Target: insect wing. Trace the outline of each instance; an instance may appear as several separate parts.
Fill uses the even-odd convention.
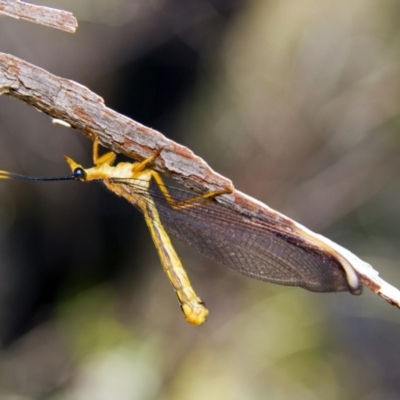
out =
[[[349,290],[345,274],[339,263],[331,256],[314,248],[305,245],[304,241],[268,225],[263,221],[250,220],[228,207],[227,202],[221,203],[213,199],[200,199],[194,203],[186,202],[195,196],[192,192],[171,187],[166,188],[175,202],[182,205],[178,208],[172,207],[165,197],[156,183],[152,183],[149,194],[132,179],[119,182],[132,194],[146,197],[151,196],[156,205],[162,223],[167,231],[171,234],[209,258],[236,271],[253,278],[282,285],[297,286],[316,292],[337,292]]]

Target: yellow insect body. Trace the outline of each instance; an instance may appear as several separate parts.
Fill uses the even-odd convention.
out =
[[[70,158],[65,157],[73,173],[82,172],[79,179],[83,181],[100,180],[113,192],[126,199],[142,211],[159,255],[162,265],[176,293],[186,320],[195,325],[199,325],[205,322],[208,312],[204,304],[195,292],[165,229],[162,223],[155,203],[149,195],[145,197],[135,192],[132,186],[120,184],[125,179],[130,180],[135,179],[135,188],[142,193],[147,193],[153,180],[158,184],[160,189],[170,206],[174,208],[185,206],[190,206],[190,200],[183,205],[174,202],[166,188],[162,183],[162,179],[158,173],[147,167],[157,155],[140,162],[133,163],[121,162],[113,166],[116,157],[115,153],[110,152],[98,157],[98,143],[97,139],[94,143],[93,159],[95,166],[91,168],[85,169]],[[212,197],[220,193],[210,193],[203,196],[194,197],[193,199]],[[112,182],[117,179],[119,183]]]
[[[216,196],[230,192],[234,189],[193,196],[189,193],[166,187],[160,175],[150,167],[159,152],[141,162],[121,162],[115,165],[116,154],[111,151],[99,157],[98,150],[99,144],[96,138],[93,150],[94,167],[85,169],[67,156],[66,159],[72,171],[72,175],[61,177],[31,177],[0,170],[0,179],[13,179],[29,181],[53,181],[61,180],[102,181],[111,191],[124,198],[141,210],[144,216],[165,271],[176,293],[187,321],[196,325],[203,324],[209,312],[192,287],[188,277],[172,245],[167,231],[215,261],[247,276],[277,284],[301,287],[314,292],[339,292],[348,291],[354,294],[361,294],[362,283],[353,265],[356,256],[331,243],[327,239],[315,234],[293,221],[273,210],[263,217],[259,217],[255,214],[238,214],[231,206],[230,200],[215,202],[210,201]]]

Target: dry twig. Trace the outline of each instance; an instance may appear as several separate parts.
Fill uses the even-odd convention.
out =
[[[76,31],[77,27],[77,21],[72,13],[65,11],[38,5],[34,5],[17,0],[0,0],[0,13],[17,19],[22,19],[39,24],[66,31],[72,33]]]
[[[182,184],[202,193],[232,188],[231,181],[214,172],[201,158],[194,155],[192,151],[164,137],[161,133],[140,124],[106,107],[102,98],[75,82],[55,76],[44,70],[10,55],[0,53],[0,93],[4,93],[24,101],[52,117],[65,122],[91,139],[97,136],[101,144],[136,160],[143,160],[161,149],[160,155],[155,160],[154,169],[161,173],[169,175]],[[221,196],[230,198],[224,205],[233,209],[248,223],[252,223],[253,220],[285,233],[310,246],[326,252],[338,260],[343,266],[356,271],[363,284],[392,304],[400,307],[400,292],[380,278],[374,269],[347,250],[326,238],[311,231],[287,217],[235,189],[232,194]]]

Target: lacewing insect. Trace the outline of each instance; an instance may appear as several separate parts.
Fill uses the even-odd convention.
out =
[[[93,150],[93,168],[84,168],[69,157],[65,157],[72,171],[71,175],[60,177],[31,177],[0,170],[0,179],[11,179],[33,181],[75,180],[84,181],[99,181],[116,194],[125,198],[142,212],[159,255],[163,268],[175,291],[186,319],[190,323],[200,326],[206,319],[209,312],[194,290],[176,252],[173,247],[167,232],[193,247],[206,256],[215,261],[252,278],[283,285],[296,286],[315,292],[349,292],[353,294],[361,294],[362,286],[359,276],[348,259],[317,235],[292,221],[295,228],[290,231],[279,228],[279,223],[253,218],[243,218],[233,209],[227,206],[229,201],[222,197],[230,191],[214,192],[198,195],[180,189],[167,187],[160,176],[150,165],[160,152],[141,162],[121,162],[115,165],[116,154],[112,152],[99,156],[99,140],[95,139]]]

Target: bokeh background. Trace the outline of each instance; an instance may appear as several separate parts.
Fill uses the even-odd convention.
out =
[[[81,25],[74,35],[0,16],[0,49],[63,77],[73,79],[104,97],[107,105],[191,148],[216,170],[232,179],[236,187],[344,246],[372,264],[390,283],[400,287],[400,3],[392,0],[277,0],[255,1],[231,0],[173,0],[55,1],[35,2],[72,11]],[[360,298],[345,294],[312,294],[300,289],[280,287],[251,280],[208,261],[184,245],[174,242],[197,290],[212,312],[204,327],[191,327],[184,321],[173,292],[163,272],[142,216],[129,204],[96,184],[84,185],[77,182],[31,183],[0,181],[0,399],[15,400],[46,399],[158,399],[307,399],[398,399],[400,395],[400,311],[366,290]],[[5,96],[0,97],[0,168],[33,175],[64,175],[68,169],[61,156],[67,154],[88,167],[91,162],[91,143],[77,132],[52,125],[48,117],[20,102]]]

